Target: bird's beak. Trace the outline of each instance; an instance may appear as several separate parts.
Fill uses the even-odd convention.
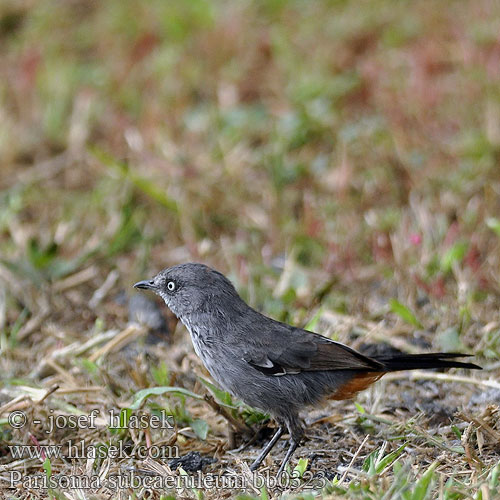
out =
[[[147,289],[152,289],[154,288],[154,284],[153,280],[143,280],[145,281],[140,281],[134,284],[133,286],[134,288]]]

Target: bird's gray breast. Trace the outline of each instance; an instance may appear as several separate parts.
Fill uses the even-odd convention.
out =
[[[206,365],[205,358],[210,357],[207,352],[207,346],[210,350],[210,344],[213,342],[207,341],[207,336],[202,334],[198,328],[186,325],[191,337],[192,342],[196,353],[200,358]]]
[[[226,364],[224,358],[222,346],[217,343],[213,335],[209,330],[202,326],[192,324],[189,320],[185,320],[184,323],[190,334],[194,349],[196,353],[214,379],[225,387],[223,372],[223,368]]]

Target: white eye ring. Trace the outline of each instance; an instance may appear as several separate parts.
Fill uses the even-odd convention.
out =
[[[167,284],[167,290],[171,292],[175,290],[176,286],[174,281],[169,281]]]

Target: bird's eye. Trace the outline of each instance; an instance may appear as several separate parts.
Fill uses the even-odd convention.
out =
[[[175,282],[173,281],[169,281],[167,284],[167,290],[171,292],[173,292],[175,290],[176,286]]]

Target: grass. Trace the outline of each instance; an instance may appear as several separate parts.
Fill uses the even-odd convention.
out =
[[[219,461],[205,465],[204,474],[232,472],[250,481],[245,491],[190,488],[152,493],[150,498],[172,495],[211,498],[244,494],[260,498],[393,498],[494,499],[500,490],[499,417],[500,323],[498,315],[500,256],[499,202],[500,102],[498,64],[499,5],[491,0],[456,2],[249,1],[111,0],[104,2],[6,1],[0,7],[0,158],[0,481],[16,470],[24,477],[91,474],[107,479],[132,471],[142,477],[174,474],[163,459],[129,457],[68,460],[58,457],[13,459],[9,446],[29,444],[35,447],[81,441],[108,449],[123,442],[128,452],[158,443],[178,448],[180,456],[194,450]],[[308,437],[290,466],[300,477],[290,490],[257,485],[246,468],[267,435],[264,431],[242,452],[231,453],[268,420],[210,384],[183,328],[162,308],[169,331],[157,344],[145,341],[146,327],[129,325],[131,285],[169,265],[200,260],[228,274],[248,303],[275,318],[312,329],[356,347],[383,342],[406,351],[457,350],[474,354],[483,372],[391,376],[351,401],[308,412]],[[111,410],[173,416],[173,429],[111,429],[102,418],[92,430],[68,425],[45,434],[49,415],[86,416],[96,407],[102,416]],[[106,488],[88,493],[54,486],[48,494],[56,498],[108,498]],[[10,490],[11,498],[44,498],[46,494],[33,486]],[[31,425],[14,430],[6,420],[13,411],[25,411]],[[285,451],[280,444],[267,464],[271,477]],[[146,496],[140,488],[122,490],[122,499]]]

